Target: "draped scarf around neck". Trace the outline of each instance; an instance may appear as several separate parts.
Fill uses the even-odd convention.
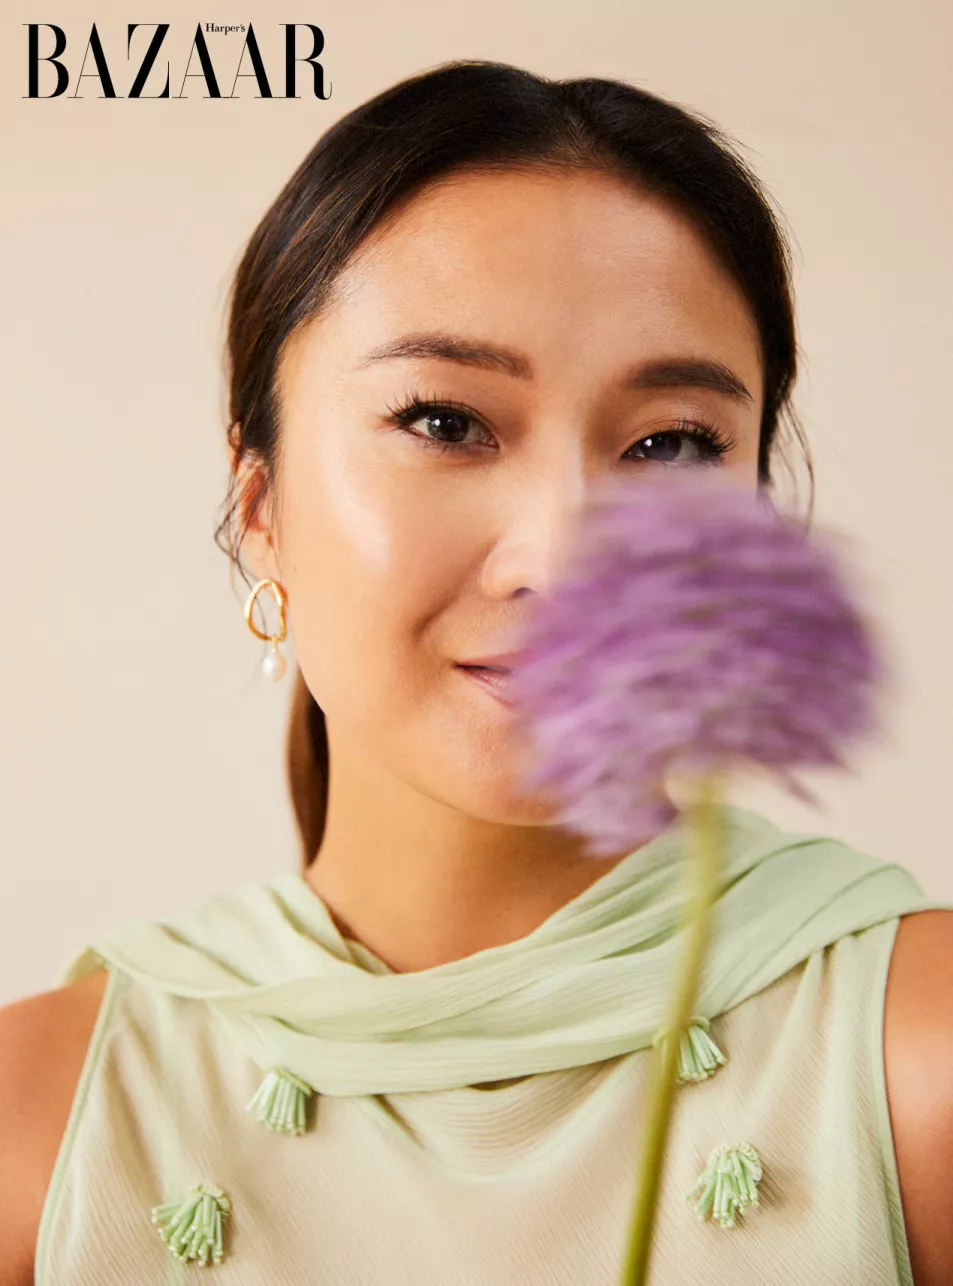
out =
[[[648,1047],[665,1020],[670,982],[683,945],[682,831],[677,820],[521,938],[418,973],[394,973],[370,953],[342,936],[324,903],[301,876],[289,872],[212,899],[166,922],[135,921],[94,939],[67,967],[64,983],[106,966],[149,988],[207,1004],[242,1049],[262,1067],[284,1067],[323,1094],[343,1096],[455,1088],[588,1064]],[[911,873],[822,834],[785,832],[757,812],[727,804],[720,806],[725,847],[712,942],[695,1012],[710,1019],[733,1008],[839,938],[901,915],[944,905],[927,899]]]

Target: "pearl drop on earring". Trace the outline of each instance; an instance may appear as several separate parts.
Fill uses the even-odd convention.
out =
[[[286,671],[286,661],[283,655],[278,650],[277,643],[272,642],[271,650],[267,651],[262,661],[262,671],[265,677],[273,681],[281,680]]]

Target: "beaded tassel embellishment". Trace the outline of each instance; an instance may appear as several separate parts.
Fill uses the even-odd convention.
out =
[[[213,1185],[201,1183],[192,1187],[183,1199],[158,1205],[152,1209],[151,1219],[170,1252],[183,1262],[194,1261],[204,1266],[221,1263],[224,1257],[223,1224],[231,1209],[231,1204],[223,1191]]]
[[[689,1026],[680,1035],[676,1079],[678,1083],[698,1083],[712,1076],[717,1069],[727,1063],[727,1059],[709,1034],[709,1021],[702,1017],[692,1017]],[[666,1031],[660,1031],[653,1041],[653,1046],[658,1047],[670,1034]]]
[[[718,1147],[713,1151],[705,1168],[686,1199],[695,1206],[698,1217],[703,1221],[709,1216],[723,1228],[732,1228],[735,1224],[737,1215],[743,1215],[749,1207],[758,1205],[757,1183],[762,1179],[762,1165],[756,1150],[746,1142]]]
[[[304,1133],[307,1127],[307,1100],[314,1092],[311,1086],[284,1069],[274,1068],[267,1073],[258,1089],[248,1104],[247,1109],[254,1112],[258,1120],[272,1131],[297,1135]]]

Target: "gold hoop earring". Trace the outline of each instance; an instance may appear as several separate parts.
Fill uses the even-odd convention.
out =
[[[263,578],[254,586],[246,602],[244,614],[247,626],[257,638],[271,644],[271,649],[267,651],[262,661],[262,671],[265,676],[273,681],[279,680],[286,671],[286,662],[284,656],[278,651],[278,644],[284,641],[287,635],[286,607],[287,596],[282,586],[276,581],[270,578]],[[259,593],[266,587],[273,592],[278,608],[278,632],[274,635],[261,632],[255,625],[252,619],[253,608]]]

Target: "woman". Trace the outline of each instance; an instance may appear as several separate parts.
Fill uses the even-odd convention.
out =
[[[718,130],[678,107],[619,82],[552,82],[497,63],[453,63],[399,84],[347,115],[320,140],[255,230],[237,273],[230,315],[232,489],[221,537],[288,607],[300,666],[289,741],[292,794],[303,842],[304,871],[212,901],[168,926],[129,926],[91,945],[62,987],[2,1012],[3,1283],[54,1286],[186,1280],[205,1259],[227,1283],[615,1283],[630,1210],[650,1031],[626,988],[598,992],[609,1035],[594,1041],[569,1032],[561,1007],[627,959],[649,967],[672,929],[660,901],[677,839],[665,832],[598,861],[516,785],[515,746],[501,669],[532,598],[549,584],[560,543],[591,485],[610,472],[650,482],[670,468],[716,468],[767,488],[797,363],[785,242],[757,181]],[[762,940],[785,898],[778,871],[860,870],[880,879],[878,863],[823,837],[786,836],[753,812],[726,810],[732,846],[757,897],[726,947],[760,965],[741,1001],[713,1014],[697,1080],[680,1091],[657,1225],[652,1281],[938,1283],[953,1280],[953,1200],[940,1176],[953,1156],[953,915],[927,905],[902,871],[874,910],[859,905],[846,876],[822,937],[791,915],[788,956]],[[691,1218],[683,1191],[712,1143],[746,1137],[764,1160],[760,1206],[730,1228]],[[627,948],[568,958],[609,926],[631,930]],[[208,1226],[191,1248],[174,1235],[201,1211]]]

